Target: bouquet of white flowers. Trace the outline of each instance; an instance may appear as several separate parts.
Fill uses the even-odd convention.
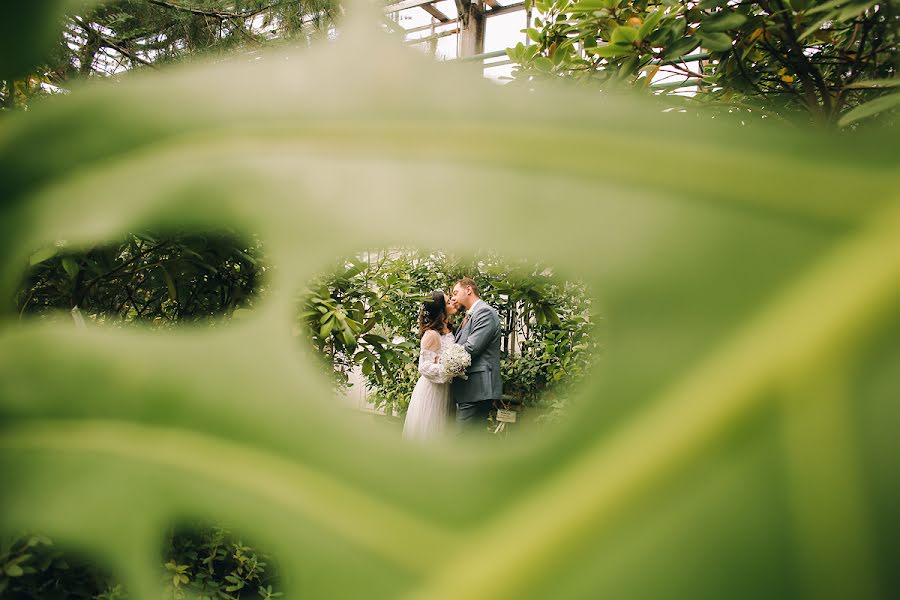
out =
[[[441,367],[444,373],[451,378],[455,377],[459,377],[466,379],[465,371],[471,364],[471,356],[460,344],[453,344],[446,349],[441,355],[440,360]]]

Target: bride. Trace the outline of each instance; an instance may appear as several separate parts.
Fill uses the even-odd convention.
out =
[[[440,356],[446,348],[454,343],[455,338],[449,327],[448,319],[458,311],[454,303],[448,303],[443,291],[434,291],[421,307],[419,314],[419,333],[421,337],[421,349],[418,369],[421,375],[414,388],[409,405],[403,429],[403,438],[415,440],[428,440],[439,436],[445,431],[448,419],[450,396],[450,378],[443,373],[439,363]]]

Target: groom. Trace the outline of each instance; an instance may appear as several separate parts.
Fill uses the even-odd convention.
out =
[[[472,357],[471,365],[466,371],[467,379],[454,378],[451,385],[452,396],[457,406],[456,416],[457,434],[485,429],[487,417],[494,399],[501,399],[502,387],[500,367],[501,332],[500,321],[497,311],[480,299],[477,284],[470,278],[466,277],[459,280],[453,288],[451,301],[467,312],[455,339]]]

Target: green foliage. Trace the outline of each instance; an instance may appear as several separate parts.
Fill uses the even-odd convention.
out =
[[[521,353],[506,357],[502,363],[505,385],[505,394],[518,398],[527,404],[551,404],[560,402],[573,392],[584,378],[592,361],[591,351],[596,346],[591,336],[593,324],[587,316],[579,315],[563,321],[559,328],[547,330],[523,343]]]
[[[428,270],[418,255],[393,255],[389,252],[365,253],[348,263],[336,274],[320,275],[303,294],[301,312],[298,318],[304,325],[316,349],[337,376],[339,384],[346,384],[351,370],[358,364],[364,376],[377,383],[382,382],[409,361],[418,346],[414,325],[424,290],[440,288],[434,278],[426,281]],[[433,288],[421,287],[433,284]]]
[[[695,85],[695,101],[739,111],[743,118],[758,113],[844,126],[898,106],[890,90],[897,76],[897,33],[900,20],[894,1],[772,1],[734,3],[714,0],[657,2],[614,0],[537,0],[533,3],[539,14],[526,34],[533,43],[508,49],[509,57],[519,65],[514,74],[521,80],[551,77],[597,83],[606,90],[627,86],[661,92]]]
[[[155,231],[127,235],[114,243],[100,244],[87,249],[68,248],[63,240],[35,251],[29,258],[30,268],[16,295],[16,309],[20,315],[51,317],[75,307],[94,322],[122,323],[136,321],[159,327],[169,327],[175,324],[205,321],[213,323],[216,318],[233,316],[235,312],[251,307],[255,297],[264,292],[263,279],[266,268],[259,239],[243,242],[234,231],[212,231],[200,234],[184,232],[161,234]]]
[[[422,299],[434,290],[443,290],[448,297],[456,280],[469,275],[478,283],[483,300],[498,309],[501,325],[505,394],[528,404],[537,404],[551,388],[571,390],[581,381],[597,342],[593,339],[590,292],[583,283],[557,281],[549,267],[522,261],[511,261],[487,253],[476,260],[463,260],[438,252],[396,249],[362,254],[344,264],[337,273],[319,276],[303,296],[300,318],[317,351],[334,370],[339,387],[346,385],[354,365],[359,365],[377,407],[404,412],[419,375],[417,367],[419,345],[418,317]],[[454,320],[458,327],[462,314]]]
[[[23,108],[34,98],[64,91],[76,80],[92,76],[108,76],[136,68],[157,68],[168,63],[193,60],[242,52],[249,54],[276,40],[282,43],[308,42],[333,24],[336,3],[331,0],[162,0],[113,0],[105,2],[77,0],[73,2],[56,2],[54,8],[67,8],[61,33],[51,27],[42,34],[54,42],[48,54],[24,57],[14,63],[10,76],[0,71],[0,109]],[[52,23],[29,14],[27,9],[15,9],[24,13],[18,17],[7,15],[9,23],[24,19],[44,24]],[[13,56],[19,55],[29,44],[24,42],[11,49]],[[39,2],[28,2],[28,6],[40,6]]]
[[[172,531],[162,551],[166,562],[159,567],[164,598],[181,599],[189,597],[199,600],[236,600],[250,597],[268,600],[282,596],[282,592],[276,591],[278,577],[269,565],[269,558],[248,546],[221,527],[203,524]],[[45,535],[31,535],[0,539],[0,594],[3,598],[45,600],[56,598],[69,598],[103,600],[124,600],[130,597],[124,585],[91,560],[60,549]]]
[[[277,575],[273,574],[268,556],[261,554],[219,526],[200,525],[192,528],[174,531],[164,551],[167,557],[162,578],[164,586],[164,597],[178,600],[188,597],[200,600],[234,600],[260,597],[266,600],[282,596],[283,592],[273,591],[272,581],[277,584]]]
[[[120,600],[126,597],[121,593],[121,586],[111,583],[110,575],[84,559],[77,558],[54,545],[53,540],[41,535],[12,536],[0,536],[0,597],[18,600],[50,600],[56,598],[68,598],[108,600]]]

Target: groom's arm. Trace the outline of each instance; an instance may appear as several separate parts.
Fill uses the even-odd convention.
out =
[[[495,313],[491,310],[481,310],[473,318],[471,331],[466,341],[463,345],[464,349],[474,358],[483,352],[486,348],[499,327],[499,319],[495,319]]]

